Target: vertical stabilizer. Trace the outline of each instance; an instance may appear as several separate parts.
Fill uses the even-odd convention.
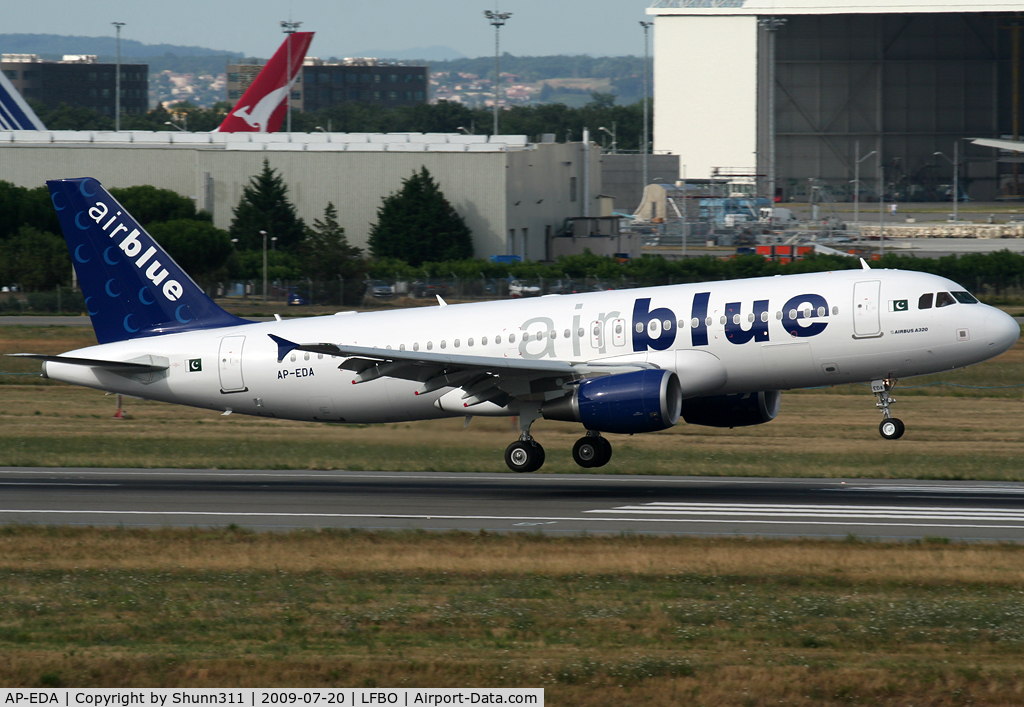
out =
[[[1,71],[0,74],[0,130],[37,130],[41,131],[46,129],[38,117],[13,85]]]
[[[93,177],[47,181],[73,262],[98,341],[102,343],[185,331],[233,326],[249,323],[222,310],[170,257],[164,250]]]
[[[305,56],[314,34],[310,32],[295,32],[287,35],[285,41],[259,74],[218,128],[216,132],[278,132],[285,116],[288,96],[301,71]]]

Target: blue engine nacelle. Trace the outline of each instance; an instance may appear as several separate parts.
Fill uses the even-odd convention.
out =
[[[729,428],[761,424],[773,420],[779,412],[781,395],[780,391],[762,391],[758,392],[691,398],[683,401],[681,408],[682,416],[688,424]]]
[[[678,423],[682,401],[681,385],[675,372],[664,370],[644,370],[583,380],[572,394],[545,403],[542,408],[543,418],[582,423],[589,430],[612,433],[629,434],[667,429]]]

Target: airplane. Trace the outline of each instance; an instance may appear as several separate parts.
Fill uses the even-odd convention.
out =
[[[285,40],[225,118],[214,132],[279,132],[286,112],[286,100],[299,76],[306,53],[313,37],[314,32],[294,32],[287,35]]]
[[[0,130],[45,130],[46,128],[34,111],[28,104],[3,72],[0,72]]]
[[[897,379],[961,368],[1000,355],[1015,344],[1021,331],[1012,316],[983,304],[952,280],[920,272],[862,269],[449,305],[438,295],[437,306],[380,312],[339,312],[335,315],[265,322],[246,321],[219,308],[93,177],[47,181],[99,344],[57,355],[13,354],[41,360],[45,378],[136,397],[246,415],[334,423],[380,423],[462,416],[517,416],[521,435],[507,447],[504,458],[511,471],[532,472],[542,466],[546,454],[529,430],[541,418],[582,423],[585,433],[571,450],[575,462],[583,468],[601,467],[611,460],[612,446],[602,433],[631,434],[667,429],[682,419],[691,424],[730,428],[770,422],[779,413],[781,390],[869,381],[883,416],[878,431],[886,439],[900,439],[906,426],[889,412]]]

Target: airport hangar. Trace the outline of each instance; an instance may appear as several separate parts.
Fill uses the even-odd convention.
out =
[[[998,164],[996,150],[971,145],[963,138],[1017,136],[1020,87],[1014,85],[1013,64],[1020,65],[1021,2],[1004,0],[899,0],[842,0],[656,0],[646,12],[654,17],[654,148],[678,154],[688,177],[711,177],[714,173],[758,175],[759,193],[768,195],[774,122],[775,185],[783,200],[806,200],[812,178],[824,181],[838,200],[852,200],[857,158],[878,151],[860,162],[861,196],[877,199],[880,155],[887,196],[899,200],[943,198],[940,184],[952,185],[954,141],[959,143],[960,182],[974,201],[1019,194],[1011,157]],[[769,114],[770,85],[774,85],[774,117]],[[775,62],[770,61],[773,34]]]
[[[245,185],[261,171],[264,158],[281,174],[298,213],[308,224],[321,217],[328,202],[333,202],[351,244],[364,248],[382,198],[401,189],[402,181],[425,166],[473,233],[475,256],[517,255],[528,261],[550,259],[553,236],[565,227],[567,218],[598,218],[602,204],[601,149],[592,143],[527,142],[526,136],[398,133],[240,133],[13,131],[0,133],[0,179],[28,188],[42,186],[47,179],[93,176],[108,188],[151,185],[194,198],[199,208],[212,213],[215,226],[228,229]],[[560,253],[566,239],[557,239]]]

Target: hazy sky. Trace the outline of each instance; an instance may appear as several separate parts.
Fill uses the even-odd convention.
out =
[[[384,0],[356,2],[333,0],[247,0],[228,2],[217,0],[171,0],[165,3],[146,0],[51,0],[40,6],[21,2],[6,8],[2,32],[95,36],[112,35],[111,21],[125,21],[121,36],[147,43],[166,43],[238,51],[248,56],[268,57],[282,40],[278,21],[292,18],[303,23],[302,29],[317,32],[309,53],[313,56],[348,56],[365,49],[400,50],[438,45],[448,46],[470,57],[494,55],[494,32],[481,13],[496,6],[492,0]],[[501,50],[517,55],[588,54],[598,56],[643,55],[643,34],[638,22],[649,18],[644,13],[651,0],[591,0],[587,2],[559,0],[502,0],[500,11],[514,14],[501,31]]]

